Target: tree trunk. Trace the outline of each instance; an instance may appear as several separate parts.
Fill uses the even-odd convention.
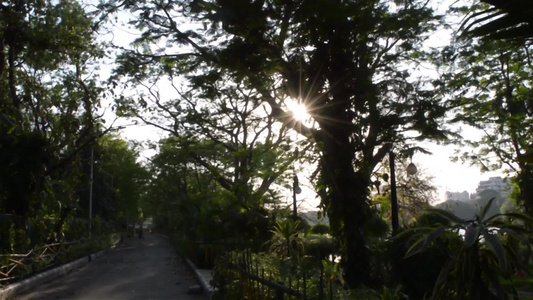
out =
[[[520,189],[520,194],[522,202],[524,206],[524,209],[527,214],[533,214],[533,171],[531,165],[523,164],[521,168],[520,174],[518,176],[518,182]]]
[[[369,262],[370,252],[367,247],[364,226],[370,214],[369,208],[366,201],[368,192],[367,188],[369,179],[360,172],[355,172],[353,167],[354,151],[349,143],[348,134],[338,130],[333,134],[330,127],[327,137],[323,137],[322,181],[326,187],[326,206],[333,233],[341,243],[341,265],[345,273],[345,279],[351,289],[361,284],[369,284]]]

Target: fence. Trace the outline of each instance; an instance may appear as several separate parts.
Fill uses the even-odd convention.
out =
[[[25,254],[12,254],[0,255],[0,284],[7,284],[27,276],[43,270],[62,262],[67,258],[73,247],[86,242],[86,240],[80,240],[80,241],[50,244],[31,250]]]
[[[196,266],[201,268],[210,269],[214,267],[215,263],[219,258],[232,251],[238,251],[242,249],[247,249],[251,247],[250,243],[241,241],[235,241],[231,242],[225,241],[212,241],[208,242],[200,241],[194,241],[190,243],[190,248],[187,252],[186,255]]]
[[[270,299],[274,300],[295,299],[314,300],[333,299],[332,280],[324,280],[324,270],[321,266],[319,273],[311,276],[303,271],[297,279],[295,274],[287,276],[282,276],[278,273],[267,271],[260,265],[258,261],[253,259],[251,253],[246,251],[236,256],[228,256],[222,259],[223,263],[230,269],[236,272],[235,277],[239,283],[243,299]],[[327,293],[324,292],[327,284]],[[310,292],[310,286],[313,286]]]

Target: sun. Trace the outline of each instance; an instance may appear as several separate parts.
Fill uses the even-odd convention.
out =
[[[287,106],[287,107],[291,112],[293,117],[296,121],[303,122],[308,121],[311,117],[308,112],[306,107],[303,103],[299,103],[298,101],[290,99],[289,99],[285,102]]]

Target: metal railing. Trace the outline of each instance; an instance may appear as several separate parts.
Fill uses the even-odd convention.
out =
[[[78,241],[48,244],[41,247],[30,250],[28,253],[22,254],[8,254],[0,255],[0,284],[6,284],[48,268],[62,262],[67,258],[69,253],[74,246],[87,242],[86,238]]]
[[[236,273],[232,277],[238,279],[243,297],[247,299],[269,299],[273,300],[294,299],[314,300],[333,299],[333,291],[327,291],[328,284],[325,279],[324,271],[321,267],[317,274],[314,274],[314,291],[309,291],[308,288],[310,277],[304,273],[297,277],[296,274],[286,276],[282,276],[272,273],[272,270],[267,271],[261,266],[259,262],[253,259],[250,252],[245,251],[235,256],[231,255],[220,259],[227,267]]]

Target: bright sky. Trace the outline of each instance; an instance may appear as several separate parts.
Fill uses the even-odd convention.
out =
[[[500,173],[494,172],[488,172],[481,174],[478,166],[469,166],[468,164],[454,163],[450,159],[454,152],[454,146],[447,146],[432,144],[428,144],[427,147],[434,155],[416,154],[413,157],[413,162],[426,173],[434,177],[433,183],[438,189],[439,200],[443,201],[445,192],[447,191],[454,192],[459,192],[466,191],[470,193],[475,192],[479,182],[493,176],[504,176]]]

